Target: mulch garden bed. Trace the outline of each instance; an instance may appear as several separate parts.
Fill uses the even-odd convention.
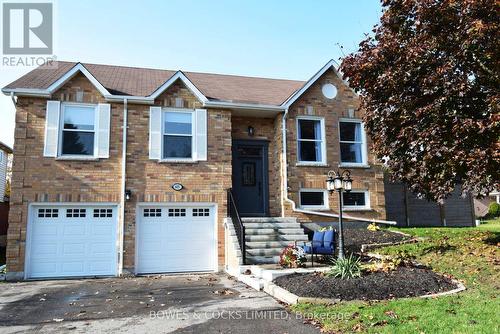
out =
[[[396,298],[413,297],[453,290],[458,287],[451,280],[435,273],[428,269],[409,267],[398,267],[395,271],[383,272],[363,273],[362,277],[350,279],[343,279],[327,276],[321,273],[295,274],[279,277],[273,283],[301,297],[326,298],[345,300],[383,300]]]
[[[405,241],[410,239],[412,237],[401,234],[385,230],[371,231],[365,228],[349,228],[344,230],[344,242],[346,251],[352,253],[356,253],[361,251],[361,246],[364,244],[395,243]]]

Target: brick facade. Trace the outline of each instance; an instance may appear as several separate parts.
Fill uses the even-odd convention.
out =
[[[304,188],[324,189],[328,171],[332,169],[337,170],[340,160],[339,128],[338,130],[339,118],[349,118],[348,109],[354,110],[354,119],[360,119],[364,116],[359,109],[359,102],[355,94],[332,70],[328,70],[290,107],[287,119],[287,152],[289,197],[298,205],[299,201],[298,196],[299,189]],[[297,134],[296,117],[303,115],[307,115],[324,117],[325,123],[327,166],[297,166],[297,145],[296,138]],[[368,137],[368,162],[369,168],[359,168],[351,167],[347,168],[352,172],[353,189],[368,190],[370,195],[371,211],[348,212],[348,214],[359,217],[385,219],[385,207],[383,174],[380,164],[376,162],[374,157],[369,148],[371,143]],[[333,218],[322,218],[318,216],[308,216],[292,212],[291,205],[286,204],[285,216],[297,216],[302,221],[331,221]],[[338,91],[336,98],[330,100],[324,97],[321,91],[322,86],[327,83],[332,83],[337,87]],[[330,209],[334,212],[338,212],[338,193],[329,197]]]
[[[224,231],[222,223],[226,213],[226,189],[231,187],[231,151],[232,139],[250,139],[247,133],[248,126],[253,126],[256,132],[253,138],[269,140],[269,169],[270,215],[275,216],[297,216],[304,221],[318,220],[318,217],[309,217],[292,212],[289,204],[282,213],[282,113],[270,118],[252,117],[231,117],[231,110],[208,108],[208,160],[191,163],[162,163],[149,159],[148,145],[149,137],[149,105],[128,104],[128,127],[126,163],[126,188],[132,190],[132,198],[125,203],[124,268],[132,270],[134,266],[135,250],[135,224],[137,202],[212,202],[218,205],[218,242],[219,265],[224,264]],[[9,218],[7,258],[8,270],[12,272],[24,272],[24,266],[28,205],[33,202],[103,202],[120,204],[121,195],[120,182],[121,172],[123,103],[111,103],[110,158],[91,161],[73,161],[43,157],[46,98],[19,97],[17,107],[12,184],[11,207]],[[355,95],[331,71],[327,71],[290,109],[287,121],[287,129],[289,197],[297,202],[298,188],[325,188],[326,171],[337,166],[339,160],[338,117],[347,117],[348,108],[356,109],[358,105]],[[312,114],[325,117],[328,167],[296,167],[296,115]],[[355,188],[370,190],[372,211],[356,213],[356,215],[385,219],[383,174],[369,153],[370,168],[352,169]],[[81,73],[69,81],[50,98],[65,101],[91,103],[106,102],[101,95]],[[155,100],[155,105],[190,108],[202,107],[200,103],[192,93],[180,83],[176,83]],[[339,89],[338,98],[329,101],[321,94],[321,85],[326,82],[333,82]],[[175,181],[184,184],[184,189],[177,193],[170,187]],[[337,209],[336,200],[332,198],[330,202],[333,212]],[[362,117],[357,111],[356,118]]]

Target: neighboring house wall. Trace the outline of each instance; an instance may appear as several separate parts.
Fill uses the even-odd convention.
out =
[[[5,194],[7,178],[8,155],[8,153],[0,149],[0,202],[3,202]]]
[[[339,125],[339,118],[345,118],[362,119],[363,114],[359,109],[359,101],[356,95],[332,70],[329,70],[321,77],[290,107],[287,122],[287,152],[289,197],[299,206],[299,197],[298,193],[300,189],[325,189],[328,170],[337,170],[340,160]],[[349,211],[349,215],[367,218],[386,219],[385,207],[383,173],[380,166],[376,161],[369,148],[371,143],[367,135],[367,159],[368,165],[364,167],[344,167],[350,170],[353,181],[353,190],[365,190],[369,192],[370,208],[366,210]],[[324,119],[326,144],[326,165],[310,166],[298,166],[297,147],[297,116],[316,116]],[[286,216],[298,216],[303,221],[331,221],[336,219],[317,216],[307,216],[293,212],[290,205],[286,203]],[[324,97],[322,93],[322,86],[327,83],[333,83],[339,91],[337,97],[331,100]],[[338,212],[338,193],[329,196],[329,206],[332,211]],[[350,109],[352,117],[348,114]]]
[[[0,202],[0,247],[4,247],[6,246],[7,236],[8,224],[9,206],[9,202]]]
[[[387,219],[396,221],[399,226],[409,226],[413,227],[420,226],[475,226],[474,210],[470,195],[462,197],[458,185],[450,196],[440,205],[436,202],[419,198],[411,192],[401,182],[390,182],[388,174],[385,175],[385,193],[387,213]]]

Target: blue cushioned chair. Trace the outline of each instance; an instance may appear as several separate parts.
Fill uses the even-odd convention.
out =
[[[313,261],[314,255],[334,255],[335,249],[335,230],[328,230],[323,232],[315,231],[313,236],[313,240],[305,243],[302,247],[306,254],[311,254],[311,264],[314,265]]]

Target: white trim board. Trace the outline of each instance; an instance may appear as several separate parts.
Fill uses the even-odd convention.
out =
[[[349,87],[348,83],[342,79],[342,77],[339,73],[336,68],[338,65],[335,60],[332,59],[326,64],[315,74],[297,91],[289,97],[286,101],[281,104],[281,106],[287,109],[315,83],[327,70],[332,69],[337,77],[348,87]],[[351,89],[355,94],[355,92]]]

